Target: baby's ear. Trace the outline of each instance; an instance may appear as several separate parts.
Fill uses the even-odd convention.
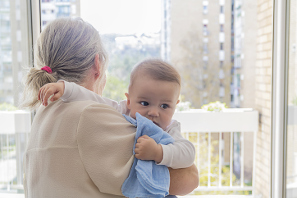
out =
[[[130,109],[130,103],[131,105],[130,101],[130,97],[128,93],[125,93],[125,95],[127,99],[127,108]]]
[[[178,99],[176,105],[181,101],[179,100]]]

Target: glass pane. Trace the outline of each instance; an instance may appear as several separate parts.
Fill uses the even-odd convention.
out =
[[[22,184],[23,182],[23,168],[22,161],[27,142],[31,124],[31,113],[26,111],[18,111],[18,105],[21,100],[22,86],[22,80],[25,70],[22,68],[30,66],[31,50],[31,35],[28,34],[30,28],[27,19],[27,8],[26,1],[20,0],[0,0],[0,193],[9,192],[23,192]],[[0,197],[7,197],[4,195],[0,195]],[[17,126],[23,126],[20,128]]]
[[[296,55],[297,33],[297,17],[296,12],[297,6],[296,8],[297,2],[295,1],[290,1],[290,26],[289,57],[288,80],[288,114],[287,137],[287,152],[286,167],[287,171],[286,178],[286,198],[297,198],[297,59]]]
[[[124,94],[128,90],[129,78],[132,67],[138,62],[146,58],[161,58],[173,64],[182,76],[181,101],[177,110],[186,110],[199,112],[203,105],[219,101],[215,110],[219,111],[226,106],[230,108],[242,108],[233,110],[244,113],[256,110],[260,116],[259,131],[225,131],[220,134],[221,131],[184,131],[183,135],[192,141],[196,148],[197,154],[195,161],[200,173],[200,187],[192,194],[260,194],[264,197],[269,197],[270,165],[270,147],[271,65],[272,43],[272,0],[262,0],[260,4],[255,0],[219,0],[215,1],[203,0],[107,0],[71,0],[60,1],[50,0],[41,0],[41,23],[43,29],[48,22],[56,18],[66,16],[80,16],[94,26],[99,32],[109,55],[109,66],[106,87],[102,95],[118,101],[126,98]],[[235,119],[225,125],[232,126],[236,124]],[[210,105],[204,107],[208,109],[213,109]]]
[[[95,2],[88,0],[86,1],[81,1],[81,14],[82,18],[92,24],[100,33],[101,37],[109,55],[109,62],[107,80],[106,86],[103,92],[103,96],[118,101],[126,99],[124,93],[128,91],[128,87],[130,76],[130,72],[135,64],[147,58],[161,58],[161,35],[162,9],[160,0],[127,0],[123,1],[119,0],[111,0],[107,1],[101,0]]]
[[[41,29],[43,30],[47,23],[57,18],[64,17],[79,17],[80,15],[80,0],[40,0],[41,14]]]

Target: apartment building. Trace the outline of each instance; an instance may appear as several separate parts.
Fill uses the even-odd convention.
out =
[[[21,98],[23,74],[24,70],[22,69],[30,66],[30,58],[32,58],[32,51],[28,51],[29,42],[32,42],[29,36],[30,30],[28,29],[29,25],[25,22],[21,21],[22,17],[27,16],[28,8],[27,10],[26,2],[21,0],[1,0],[0,3],[0,103],[8,103],[17,106]],[[76,16],[80,16],[80,0],[41,0],[41,19],[42,17],[41,25],[43,29],[47,22],[59,17],[68,16],[74,17]]]
[[[23,73],[23,68],[29,66],[29,58],[32,57],[29,51],[27,50],[29,45],[30,39],[28,41],[29,35],[28,24],[25,22],[21,22],[21,18],[25,16],[27,11],[26,2],[19,0],[1,0],[0,3],[0,103],[7,103],[14,104],[16,107],[21,97],[21,92],[22,88],[21,85]]]
[[[57,18],[64,17],[79,17],[80,15],[80,0],[41,0],[41,28],[43,29],[47,23]]]
[[[190,101],[193,107],[199,108],[204,104],[215,101],[221,101],[230,104],[231,43],[231,0],[221,0],[217,2],[205,0],[201,1],[190,0],[186,1],[178,0],[163,0],[163,6],[164,10],[161,36],[162,50],[162,58],[171,62],[179,71],[183,80],[181,93],[184,97],[184,101]]]
[[[171,61],[178,69],[182,75],[184,81],[181,94],[185,96],[185,100],[191,102],[194,107],[199,108],[204,104],[218,100],[226,103],[230,107],[243,107],[256,108],[256,102],[255,94],[256,84],[256,78],[257,38],[257,11],[258,2],[245,0],[195,1],[164,0],[163,3],[164,12],[161,36],[162,50],[162,57],[167,60]],[[244,169],[245,179],[252,181],[253,149],[253,137],[248,134],[244,134],[244,151],[245,149]],[[227,133],[224,137],[224,161],[228,164],[230,153],[230,138]],[[233,163],[235,168],[234,173],[240,178],[240,159]],[[234,147],[241,149],[240,141],[241,137],[236,134],[234,136]],[[272,64],[266,60],[265,64]],[[265,85],[259,85],[262,87],[268,87]]]
[[[256,49],[257,25],[256,20],[257,22],[257,1],[239,0],[232,0],[232,11],[234,23],[233,29],[232,29],[234,45],[234,59],[232,72],[231,95],[232,100],[230,105],[233,107],[244,107],[255,108],[255,89],[256,83],[255,79],[256,71]],[[271,65],[271,62],[267,63]]]

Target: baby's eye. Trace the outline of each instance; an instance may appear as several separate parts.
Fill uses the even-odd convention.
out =
[[[149,104],[149,103],[145,101],[141,101],[140,104],[144,106],[148,106]]]
[[[161,107],[161,108],[166,109],[170,106],[166,104],[162,104]]]

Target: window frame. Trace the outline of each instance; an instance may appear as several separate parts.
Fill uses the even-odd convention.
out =
[[[287,112],[287,105],[288,83],[287,85],[288,56],[289,12],[290,0],[273,0],[273,28],[272,75],[272,87],[271,126],[271,176],[270,193],[272,198],[282,197],[286,197],[286,182],[285,178],[286,174],[286,134]],[[35,42],[41,31],[41,27],[40,0],[26,0],[28,11],[28,18],[30,35],[28,38],[32,49]],[[33,66],[34,59],[33,55],[30,61]],[[207,24],[203,24],[207,27]]]
[[[272,82],[271,125],[271,176],[270,193],[272,198],[286,197],[286,153],[287,139],[286,141],[287,133],[287,112],[288,80],[288,72],[289,32],[290,0],[274,0],[273,5],[273,47],[272,58]]]

